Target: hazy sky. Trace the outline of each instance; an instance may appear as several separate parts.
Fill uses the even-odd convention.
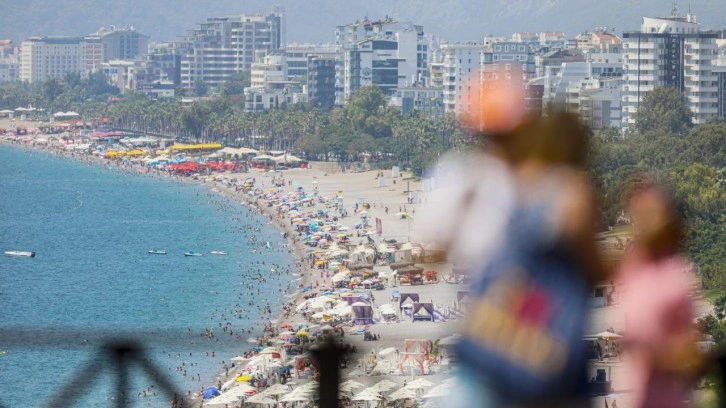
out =
[[[287,13],[288,41],[313,42],[333,41],[333,27],[367,17],[374,19],[390,16],[424,25],[424,30],[447,40],[475,40],[486,34],[508,35],[517,31],[560,30],[570,35],[596,27],[614,27],[618,33],[628,29],[638,29],[642,15],[665,16],[671,13],[671,2],[662,0],[424,0],[280,0],[276,1],[224,0],[209,1],[193,0],[136,0],[114,1],[82,0],[0,0],[0,38],[23,39],[33,35],[84,35],[94,31],[100,26],[116,25],[132,25],[155,40],[175,40],[207,17],[222,16],[247,12],[265,11],[275,4],[285,6]],[[726,0],[690,0],[691,7],[707,27],[726,27]],[[680,0],[682,14],[688,10],[688,1]]]

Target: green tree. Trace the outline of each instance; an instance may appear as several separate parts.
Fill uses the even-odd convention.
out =
[[[249,71],[243,71],[231,75],[225,82],[220,85],[219,90],[220,94],[226,97],[244,95],[244,88],[251,86],[251,79]]]
[[[196,79],[194,83],[194,94],[195,96],[200,97],[207,96],[209,89],[209,87],[207,83],[200,79]]]
[[[664,131],[679,135],[685,135],[693,125],[693,114],[688,107],[686,98],[678,89],[671,87],[660,87],[646,93],[634,116],[635,122],[635,128],[638,133],[643,134],[653,131]]]

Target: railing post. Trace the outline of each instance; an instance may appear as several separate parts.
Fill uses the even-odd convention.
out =
[[[317,360],[320,374],[319,387],[319,394],[320,398],[319,405],[320,408],[337,408],[338,406],[340,375],[340,363],[343,351],[335,342],[332,336],[329,336],[324,343],[312,351],[315,358]]]

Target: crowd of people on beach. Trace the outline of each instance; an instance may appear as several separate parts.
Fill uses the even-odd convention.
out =
[[[524,115],[524,95],[510,83],[491,86],[473,106],[481,111],[469,119],[487,148],[441,159],[435,167],[444,186],[420,214],[420,235],[423,241],[436,243],[448,253],[449,260],[469,270],[471,305],[455,347],[458,363],[457,380],[445,407],[506,407],[577,406],[588,405],[587,361],[589,350],[583,340],[587,324],[587,299],[596,282],[615,280],[625,289],[620,303],[629,323],[622,333],[623,341],[611,347],[629,369],[633,407],[683,407],[706,358],[695,348],[696,334],[693,329],[692,264],[679,252],[684,233],[675,200],[655,177],[641,176],[623,198],[635,232],[619,269],[606,271],[596,240],[597,197],[585,171],[589,152],[589,134],[576,115],[557,111],[534,119]],[[315,185],[309,197],[281,174],[257,177],[248,189],[241,180],[209,181],[211,191],[197,199],[246,224],[235,231],[243,238],[250,266],[239,272],[236,304],[210,312],[208,326],[198,335],[213,350],[222,337],[237,342],[245,358],[253,358],[280,335],[281,324],[297,313],[310,323],[312,316],[297,302],[336,289],[328,261],[307,252],[304,240],[311,238],[310,225],[304,234],[296,225],[280,197],[287,187],[291,198],[306,198],[300,208],[316,209],[319,204],[332,204],[309,218],[326,223],[370,209],[370,204],[356,204],[343,208],[323,199]],[[121,172],[186,181],[190,178],[128,161],[109,161],[99,157],[56,149],[54,153]],[[173,364],[168,370],[198,384],[211,381],[197,372],[198,358],[223,359],[213,351],[198,354],[166,353]],[[285,342],[290,356],[303,353],[306,346],[324,341],[325,336],[309,336],[301,331]],[[272,374],[256,373],[247,381],[257,389],[291,380],[291,370]],[[219,362],[218,390],[233,375],[238,375],[237,366],[225,359]],[[320,242],[349,242],[353,233],[331,230],[318,234]],[[282,240],[270,241],[261,237],[271,223],[281,229]],[[365,326],[362,341],[378,341],[380,336]],[[345,332],[339,321],[329,335],[342,340]],[[260,217],[249,218],[237,203],[241,202]],[[276,297],[259,289],[264,282],[276,289]],[[152,385],[138,392],[140,397],[156,395]],[[377,364],[378,355],[371,350],[366,366]],[[402,219],[410,216],[406,204],[397,208]],[[188,389],[186,397],[203,398],[204,385],[197,394]],[[276,261],[284,256],[293,256],[294,265]],[[594,351],[601,360],[605,351],[596,342]],[[300,361],[307,369],[317,375],[314,364]],[[409,195],[408,205],[425,204]],[[380,208],[388,215],[389,204],[380,203]],[[355,231],[372,241],[367,231]],[[176,395],[171,407],[179,405]]]

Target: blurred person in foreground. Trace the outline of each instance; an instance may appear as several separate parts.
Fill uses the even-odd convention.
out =
[[[491,84],[482,92],[485,97],[480,106],[486,133],[488,152],[482,152],[481,162],[494,163],[496,179],[489,173],[475,174],[486,166],[467,168],[482,181],[454,188],[459,193],[447,195],[451,202],[438,205],[445,221],[437,225],[454,224],[454,238],[444,229],[440,235],[453,263],[461,262],[469,266],[472,277],[471,292],[472,304],[456,349],[460,364],[457,387],[447,400],[447,407],[559,407],[587,405],[584,343],[582,339],[587,314],[586,307],[589,284],[603,277],[595,242],[596,204],[584,167],[588,152],[589,133],[576,116],[558,112],[544,118],[525,118],[523,114],[524,99],[519,85],[510,83]],[[480,232],[467,234],[465,239],[456,239],[456,229]]]
[[[649,175],[638,175],[630,180],[630,191],[625,194],[634,234],[634,243],[618,271],[617,278],[622,290],[621,300],[626,322],[626,329],[623,341],[625,348],[624,356],[633,392],[634,406],[639,408],[652,407],[667,408],[688,406],[687,401],[701,363],[701,357],[696,345],[696,331],[694,325],[693,289],[695,281],[690,262],[679,251],[683,233],[679,215],[672,199]]]

